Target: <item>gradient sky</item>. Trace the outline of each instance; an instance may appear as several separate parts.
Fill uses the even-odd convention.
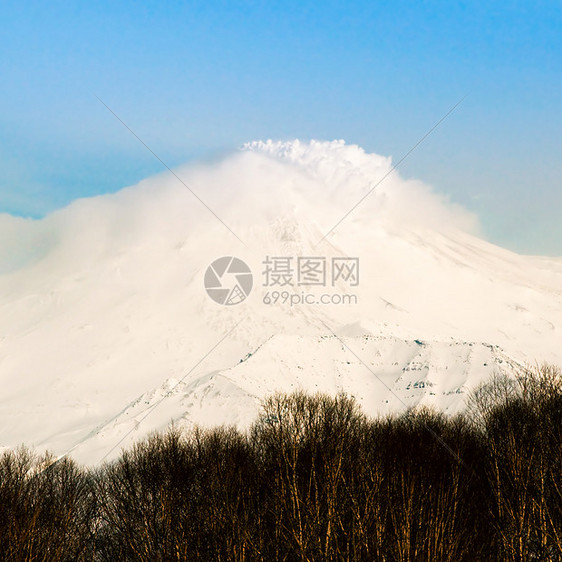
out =
[[[99,96],[171,167],[197,158],[212,158],[253,139],[341,139],[398,160],[464,95],[464,103],[399,167],[403,175],[424,180],[480,216],[487,239],[520,252],[562,256],[562,2],[538,2],[272,2],[55,2],[1,2],[0,7],[0,211],[38,217],[79,197],[114,191],[162,170],[162,166],[95,98]]]

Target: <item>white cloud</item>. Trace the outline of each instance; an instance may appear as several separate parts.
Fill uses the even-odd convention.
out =
[[[259,141],[245,145],[244,149],[217,162],[183,166],[176,172],[226,224],[242,235],[255,225],[266,225],[283,217],[314,224],[322,231],[327,231],[371,189],[373,185],[391,171],[391,158],[366,153],[357,145],[347,145],[342,141],[305,143],[297,141],[287,142]],[[7,271],[41,258],[48,252],[53,252],[57,262],[64,261],[71,267],[99,256],[127,251],[146,240],[167,238],[178,243],[213,229],[227,237],[231,236],[209,211],[171,174],[167,172],[147,179],[134,186],[113,194],[78,200],[38,221],[0,216],[0,271]],[[424,227],[440,230],[452,228],[474,231],[478,224],[474,215],[453,204],[421,182],[403,180],[395,170],[362,202],[338,228],[343,234],[350,223],[356,226],[379,223],[394,229]]]

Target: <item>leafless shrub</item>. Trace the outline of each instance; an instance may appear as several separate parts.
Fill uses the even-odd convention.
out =
[[[0,549],[2,560],[70,560],[89,560],[94,556],[90,548],[90,540],[94,532],[93,523],[96,506],[90,477],[67,458],[57,462],[49,456],[38,457],[26,449],[5,453],[0,457]]]
[[[513,378],[495,377],[474,391],[467,415],[452,417],[421,407],[401,415],[375,420],[366,419],[354,399],[342,394],[335,397],[298,393],[272,396],[264,402],[262,413],[247,434],[228,427],[157,433],[121,454],[119,459],[96,470],[84,471],[69,460],[37,456],[24,449],[0,455],[0,559],[9,561],[34,560],[124,561],[219,560],[229,561],[311,560],[451,561],[562,560],[562,377],[559,370],[549,365],[526,369]]]

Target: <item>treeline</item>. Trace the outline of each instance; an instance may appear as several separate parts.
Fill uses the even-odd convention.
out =
[[[374,420],[365,417],[352,397],[296,394],[268,398],[258,420],[246,435],[232,428],[183,432],[176,430],[153,436],[123,454],[116,462],[88,471],[67,459],[57,462],[21,450],[4,453],[0,459],[0,560],[5,561],[171,561],[175,560],[274,561],[358,560],[373,561],[562,561],[562,374],[558,369],[546,366],[524,372],[518,379],[494,378],[474,392],[464,416],[450,417],[425,409],[411,411],[401,416]]]

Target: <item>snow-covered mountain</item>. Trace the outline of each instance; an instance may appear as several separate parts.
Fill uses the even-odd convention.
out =
[[[405,181],[394,171],[333,231],[334,225],[392,169],[390,160],[339,142],[258,142],[221,161],[177,170],[179,177],[212,209],[211,213],[172,174],[163,174],[112,195],[81,200],[36,222],[0,214],[0,446],[13,446],[23,442],[62,454],[70,450],[79,460],[94,463],[154,429],[161,429],[169,423],[236,423],[245,427],[255,415],[261,398],[276,390],[346,391],[356,396],[369,414],[385,413],[423,402],[451,412],[461,409],[468,390],[495,371],[511,372],[524,362],[544,361],[562,364],[562,260],[517,255],[479,239],[476,218],[416,181]],[[222,255],[241,258],[253,272],[253,290],[243,302],[230,306],[219,305],[207,295],[204,285],[206,267]],[[325,264],[326,285],[298,285],[299,257],[304,265]],[[358,258],[358,276],[334,280],[334,261]],[[271,263],[292,266],[286,286],[263,286],[274,277]],[[320,298],[340,302],[344,294],[349,302],[319,305]]]
[[[468,342],[404,340],[393,337],[364,335],[351,337],[334,335],[314,336],[275,335],[231,368],[191,378],[186,382],[170,379],[136,399],[109,421],[98,426],[71,450],[73,456],[93,461],[113,454],[108,445],[130,441],[141,429],[143,422],[158,429],[172,423],[177,426],[207,425],[211,422],[247,428],[259,415],[261,399],[278,391],[289,393],[298,389],[323,392],[334,395],[343,390],[357,399],[365,411],[382,415],[418,405],[432,406],[448,413],[455,413],[462,409],[466,393],[494,373],[514,374],[521,366],[496,346]]]

